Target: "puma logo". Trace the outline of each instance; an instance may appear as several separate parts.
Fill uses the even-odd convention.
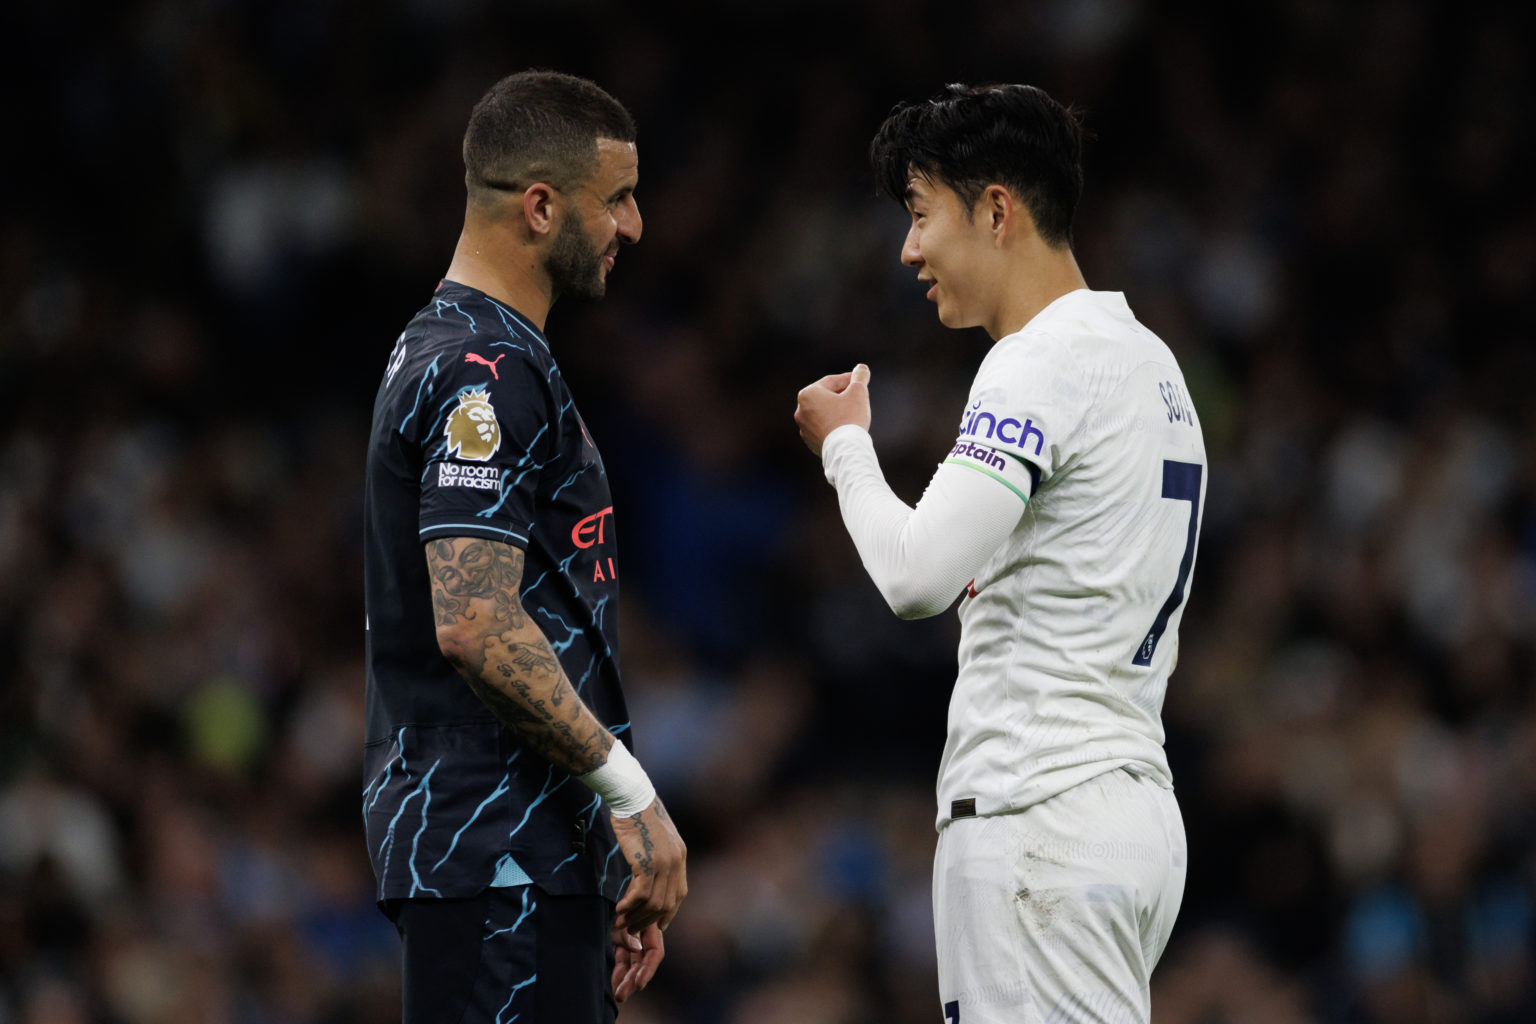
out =
[[[488,360],[482,356],[474,353],[466,353],[464,363],[474,363],[482,365],[486,367],[491,371],[493,378],[499,381],[499,376],[496,365],[501,359],[505,357],[506,353],[498,354],[494,360]]]

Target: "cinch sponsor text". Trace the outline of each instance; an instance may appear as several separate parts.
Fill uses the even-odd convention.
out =
[[[972,436],[998,440],[1006,444],[1013,445],[1023,450],[1029,440],[1033,439],[1035,455],[1041,455],[1043,448],[1043,432],[1033,424],[1032,418],[1021,421],[1011,417],[998,420],[992,413],[981,410],[979,401],[965,413],[960,429],[961,436]]]

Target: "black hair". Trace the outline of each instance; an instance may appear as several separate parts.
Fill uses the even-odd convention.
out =
[[[911,175],[918,174],[954,190],[963,201],[968,218],[986,186],[1001,183],[1025,204],[1043,241],[1054,247],[1071,246],[1073,220],[1083,186],[1081,159],[1083,131],[1078,115],[1035,86],[1011,84],[979,86],[950,84],[929,101],[898,104],[893,108],[870,144],[870,158],[880,190],[904,205]]]
[[[536,69],[515,73],[500,80],[474,105],[462,146],[467,188],[472,199],[483,198],[487,191],[520,191],[539,181],[564,190],[580,183],[596,168],[598,138],[633,143],[637,131],[632,116],[617,100],[589,80],[553,71]]]

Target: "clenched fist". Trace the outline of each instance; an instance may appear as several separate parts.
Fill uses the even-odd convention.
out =
[[[820,456],[823,439],[836,428],[848,424],[855,424],[868,430],[871,420],[868,386],[870,378],[869,368],[861,362],[851,372],[826,376],[799,391],[795,419],[802,439],[814,455]]]

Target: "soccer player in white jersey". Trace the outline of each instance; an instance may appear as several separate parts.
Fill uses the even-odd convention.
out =
[[[872,142],[871,158],[882,189],[909,209],[912,221],[901,251],[948,328],[983,326],[995,343],[980,364],[950,450],[914,509],[889,490],[870,439],[869,368],[828,376],[801,391],[795,417],[806,444],[819,455],[864,566],[896,614],[910,619],[941,613],[960,595],[961,640],[939,775],[934,904],[941,1004],[948,1024],[1128,1024],[1150,1020],[1149,980],[1181,903],[1186,867],[1185,836],[1165,755],[1160,714],[1192,573],[1207,475],[1202,433],[1177,362],[1167,345],[1136,320],[1121,293],[1088,290],[1071,248],[1071,224],[1082,188],[1080,126],[1074,115],[1034,86],[950,87],[929,102],[897,105]]]

